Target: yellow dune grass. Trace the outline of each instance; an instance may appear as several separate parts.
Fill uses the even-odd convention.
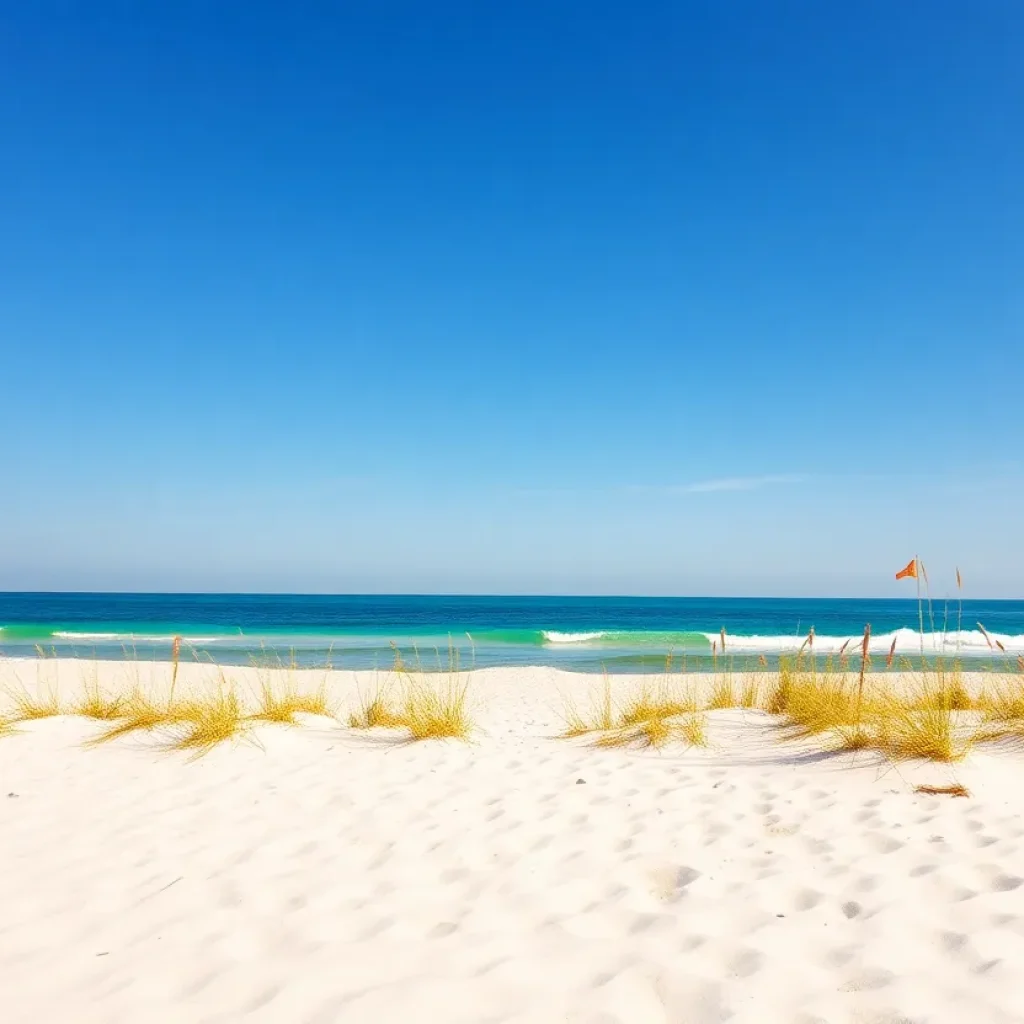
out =
[[[161,730],[170,733],[168,748],[191,751],[195,757],[206,753],[219,743],[242,736],[248,732],[254,719],[245,712],[234,684],[229,681],[222,670],[218,670],[216,687],[187,697],[172,693],[165,699],[158,698],[136,686],[125,699],[109,727],[93,740],[92,744],[104,743],[136,732]]]
[[[776,681],[766,702],[765,710],[783,719],[785,739],[819,737],[834,748],[850,750],[873,749],[894,760],[923,759],[948,762],[963,759],[979,739],[977,703],[968,693],[959,670],[939,664],[913,672],[906,670],[894,677],[868,678],[869,686],[829,664],[824,671],[795,667],[783,661]]]
[[[34,692],[19,682],[6,689],[10,707],[6,717],[10,722],[22,722],[58,716],[64,713],[56,684],[37,679],[37,685]]]
[[[322,680],[316,688],[304,691],[296,684],[293,673],[289,670],[282,685],[276,685],[271,677],[264,673],[260,675],[256,709],[249,717],[254,721],[292,725],[296,724],[295,715],[300,714],[333,717],[332,707],[327,695],[326,681]]]
[[[604,747],[635,745],[661,747],[676,739],[688,746],[703,746],[706,742],[706,718],[698,702],[691,692],[665,679],[634,685],[619,703],[613,700],[610,678],[605,672],[600,696],[583,709],[572,699],[564,699],[563,716],[566,726],[563,735],[568,738],[597,733],[596,745]]]
[[[100,721],[111,721],[119,718],[125,712],[126,698],[122,695],[110,695],[99,684],[97,667],[93,664],[87,672],[83,681],[83,693],[70,706],[70,713]]]
[[[357,709],[349,715],[349,726],[355,729],[387,728],[406,730],[409,739],[416,741],[435,739],[468,739],[474,728],[469,702],[469,675],[459,670],[457,652],[450,645],[447,670],[429,674],[421,669],[410,671],[403,663],[399,653],[395,647],[395,665],[392,675],[376,680],[368,692],[359,694]]]

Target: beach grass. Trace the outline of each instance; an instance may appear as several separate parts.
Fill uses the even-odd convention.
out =
[[[703,697],[679,679],[636,683],[614,700],[608,675],[587,705],[571,699],[563,701],[564,738],[595,734],[595,745],[602,747],[630,746],[661,747],[679,738],[691,746],[706,743],[706,713],[734,708],[759,709],[777,718],[781,741],[810,741],[834,752],[872,750],[892,761],[917,759],[948,763],[964,759],[980,740],[1014,734],[1024,739],[1024,685],[993,690],[987,701],[969,692],[960,663],[936,660],[917,669],[904,662],[895,673],[869,672],[868,630],[861,651],[860,672],[850,671],[848,657],[828,656],[823,662],[802,650],[793,657],[781,657],[775,678],[747,676],[737,688],[731,670],[712,676]],[[982,707],[990,727],[986,734],[978,730]]]
[[[1024,677],[1019,676],[999,683],[992,687],[986,689],[978,703],[985,722],[1024,722]]]
[[[191,752],[193,757],[200,757],[208,753],[219,744],[244,737],[252,726],[253,718],[245,714],[236,688],[221,675],[216,692],[207,694],[203,698],[184,701],[179,705],[172,723],[179,731],[169,744],[172,749]]]
[[[26,690],[12,693],[12,709],[8,716],[12,722],[23,722],[59,716],[63,711],[58,695],[53,692],[38,692],[34,694]]]
[[[171,734],[166,745],[168,749],[187,751],[194,756],[201,756],[220,743],[241,737],[249,731],[256,718],[246,712],[235,685],[229,681],[222,670],[218,670],[215,688],[187,696],[175,693],[162,700],[136,687],[124,700],[109,726],[91,741],[89,745],[98,745],[138,732],[163,732]]]
[[[739,706],[746,709],[758,708],[761,690],[761,681],[751,674],[748,674],[744,680],[740,693]]]
[[[140,687],[135,687],[121,702],[117,716],[113,719],[112,724],[91,741],[91,746],[111,741],[138,731],[150,731],[177,723],[184,718],[188,709],[181,701],[159,701]]]
[[[376,677],[373,686],[365,693],[359,692],[356,710],[350,713],[348,720],[349,727],[355,729],[390,728],[400,728],[404,725],[400,710],[395,702],[387,679],[382,681]]]
[[[783,718],[789,736],[805,737],[818,735],[855,724],[864,710],[856,684],[848,682],[844,673],[837,672],[830,661],[823,671],[792,664],[788,659],[781,659],[778,677],[766,698],[765,709],[769,713]]]
[[[703,710],[677,711],[672,714],[654,714],[630,725],[623,725],[598,735],[596,746],[607,748],[630,746],[638,746],[646,748],[662,748],[674,740],[688,747],[702,747],[707,745],[707,715]]]
[[[420,676],[406,681],[404,697],[401,707],[402,722],[414,741],[446,738],[467,739],[472,731],[473,725],[467,705],[468,689],[468,678],[446,678],[439,684]]]
[[[332,706],[327,693],[326,681],[322,680],[315,688],[304,690],[297,685],[293,674],[290,670],[282,687],[275,686],[272,678],[261,672],[256,698],[257,708],[248,716],[252,721],[290,725],[296,725],[296,715],[303,714],[334,718]]]
[[[72,703],[70,710],[72,714],[100,721],[110,721],[119,719],[126,711],[126,698],[122,695],[109,695],[100,685],[97,665],[92,665],[83,680],[83,693]]]
[[[965,685],[961,665],[940,660],[916,670],[904,663],[894,675],[883,673],[865,677],[866,660],[864,656],[859,677],[847,672],[828,658],[824,668],[781,659],[779,672],[766,700],[765,710],[781,719],[783,739],[817,739],[832,749],[852,751],[871,749],[894,761],[917,759],[946,762],[962,760],[984,736],[979,729],[981,699],[972,696]],[[1012,711],[1017,707],[1014,694],[1008,690],[994,706]]]
[[[736,694],[731,673],[724,673],[716,679],[707,702],[707,710],[722,710],[738,706],[741,702]]]
[[[391,674],[382,678],[376,677],[371,688],[358,696],[356,709],[349,715],[348,722],[352,729],[382,728],[404,730],[411,741],[439,739],[468,739],[475,728],[469,701],[470,676],[460,669],[458,651],[449,643],[447,669],[441,664],[441,654],[437,652],[439,671],[435,673],[424,672],[421,663],[413,670],[405,665],[397,646],[393,644],[395,663]]]
[[[706,715],[692,691],[667,677],[655,682],[635,683],[619,702],[613,700],[610,678],[604,673],[600,692],[583,708],[572,698],[563,698],[564,739],[594,734],[596,745],[602,747],[637,746],[659,748],[678,740],[688,746],[702,746],[706,744]]]
[[[883,702],[885,709],[878,717],[874,734],[875,740],[873,745],[892,760],[928,760],[940,762],[960,761],[970,752],[976,740],[976,730],[961,729],[954,709],[935,703],[917,709],[890,697]]]
[[[71,708],[72,714],[100,721],[112,721],[120,719],[124,713],[126,702],[124,697],[113,695],[108,695],[97,689],[86,692]]]
[[[403,665],[395,647],[396,660],[395,669],[401,684],[399,707],[404,727],[413,741],[437,739],[468,739],[474,727],[469,708],[469,675],[461,671],[458,650],[450,640],[445,665],[439,651],[435,651],[438,671],[434,673],[424,672],[416,650],[417,669],[412,671]]]
[[[64,711],[56,681],[37,678],[35,690],[31,690],[17,679],[14,685],[6,688],[6,694],[10,705],[5,717],[12,723],[32,721],[63,715]]]
[[[582,708],[575,699],[564,695],[562,714],[565,724],[564,737],[575,737],[594,732],[607,732],[615,728],[615,723],[610,678],[606,670],[602,675],[602,684],[600,696],[596,699],[591,699],[590,704]]]
[[[37,645],[34,684],[31,688],[23,682],[17,671],[12,672],[13,679],[2,686],[0,690],[6,701],[6,710],[0,709],[0,715],[10,724],[56,717],[66,713],[60,694],[57,664],[45,649]]]
[[[1024,741],[1024,674],[1019,673],[1005,678],[986,688],[978,702],[982,721],[981,742],[1007,740],[1012,741],[1019,745]]]
[[[316,670],[299,668],[293,649],[286,663],[278,654],[261,647],[262,657],[249,659],[258,678],[253,694],[255,707],[248,712],[248,717],[256,722],[290,725],[298,724],[295,716],[301,714],[323,717],[336,718],[336,709],[328,693],[328,676],[332,669],[333,648],[329,649],[326,664],[320,668],[320,680],[313,686],[300,685],[299,679],[312,675]]]
[[[699,702],[690,690],[664,680],[655,684],[641,683],[632,693],[628,694],[618,714],[617,727],[628,727],[659,719],[667,719],[686,714],[698,712]]]

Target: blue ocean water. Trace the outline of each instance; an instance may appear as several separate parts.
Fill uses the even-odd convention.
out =
[[[723,656],[721,630],[725,630],[725,656],[754,667],[800,647],[813,627],[815,653],[825,654],[858,644],[866,623],[872,625],[872,652],[888,652],[894,642],[901,655],[957,653],[965,657],[999,659],[1024,653],[1024,601],[968,601],[923,607],[923,634],[916,600],[864,599],[422,596],[360,596],[0,593],[0,653],[9,656],[33,655],[37,649],[63,656],[169,658],[174,636],[183,637],[183,656],[237,665],[267,658],[348,668],[389,667],[397,647],[406,662],[420,662],[426,669],[448,664],[451,644],[462,666],[549,665],[586,671],[661,671],[669,655],[695,669],[710,667]]]

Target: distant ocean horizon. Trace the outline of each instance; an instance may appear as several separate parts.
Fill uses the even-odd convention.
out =
[[[662,670],[668,658],[698,670],[722,663],[721,630],[725,630],[725,655],[741,665],[777,662],[779,655],[798,650],[813,627],[815,653],[825,655],[858,643],[867,622],[872,626],[871,653],[887,653],[894,641],[901,656],[956,654],[966,658],[998,660],[1024,652],[1024,600],[965,600],[961,609],[953,602],[925,606],[922,634],[917,599],[477,596],[86,593],[0,593],[0,656],[23,657],[42,652],[63,657],[169,659],[174,636],[182,637],[182,656],[225,664],[248,664],[266,659],[350,669],[389,668],[398,649],[404,661],[430,669],[449,666],[449,648],[455,650],[461,667],[552,666],[581,671],[637,672]]]

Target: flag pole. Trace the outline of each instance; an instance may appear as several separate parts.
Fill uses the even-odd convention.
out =
[[[871,628],[870,624],[866,624],[863,637],[862,646],[862,655],[860,668],[856,714],[856,726],[858,734],[860,733],[862,701],[863,697],[864,683],[868,657],[868,653],[871,633]]]
[[[919,556],[915,555],[915,579],[917,590],[917,597],[919,609],[919,626],[920,650],[922,661],[922,669],[923,671],[924,648],[923,608],[921,596],[921,562]]]
[[[960,653],[962,626],[962,579],[958,566],[956,570],[956,575],[958,591],[958,613],[957,636],[957,643],[956,647],[957,657],[959,657]]]

